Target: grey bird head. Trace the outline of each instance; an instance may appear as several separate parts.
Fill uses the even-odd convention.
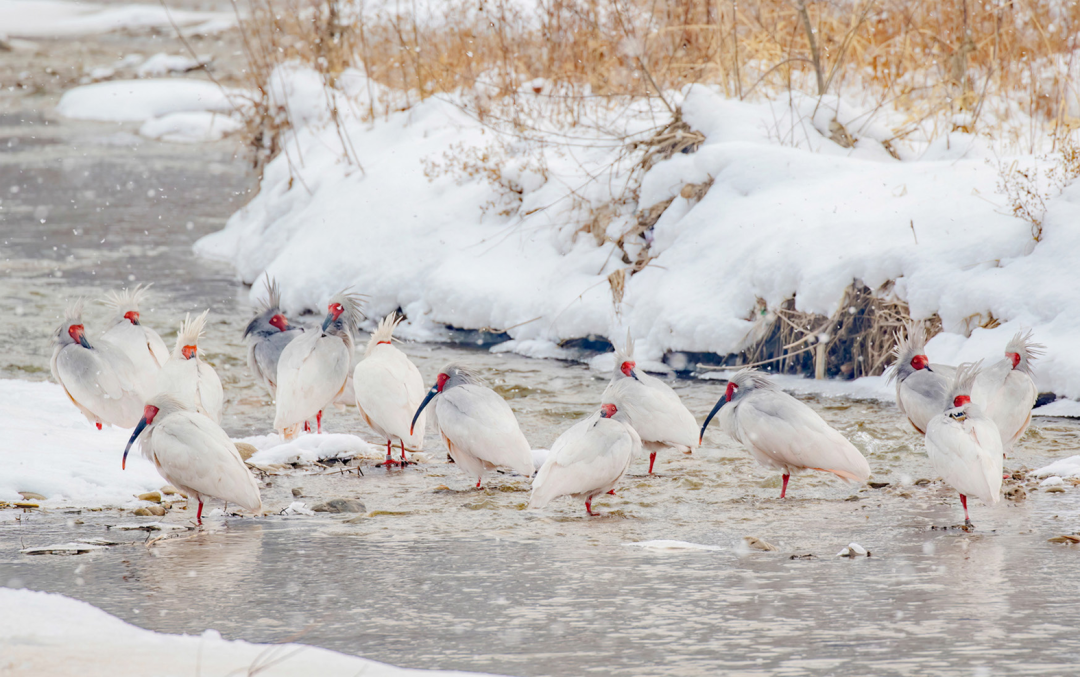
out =
[[[415,413],[409,435],[413,434],[413,427],[424,409],[433,398],[449,389],[466,384],[485,385],[480,377],[464,367],[454,364],[449,364],[438,374],[436,381]]]
[[[67,309],[64,320],[54,334],[54,339],[59,346],[63,347],[69,345],[78,344],[88,349],[93,348],[86,337],[81,317],[83,303],[80,299]]]
[[[275,280],[266,275],[266,284],[268,295],[266,300],[262,302],[260,312],[248,325],[244,333],[244,338],[251,336],[259,338],[266,338],[293,328],[292,324],[280,310],[280,288]]]
[[[764,372],[751,368],[746,368],[736,373],[729,381],[724,395],[718,401],[708,415],[701,429],[699,440],[700,445],[707,426],[723,406],[730,403],[736,403],[748,394],[756,390],[776,390],[775,386]]]
[[[926,337],[926,327],[923,321],[905,322],[905,337],[898,332],[896,336],[896,345],[892,352],[896,359],[889,371],[887,382],[891,383],[894,380],[904,381],[908,376],[920,369],[930,369],[929,361],[925,353]]]

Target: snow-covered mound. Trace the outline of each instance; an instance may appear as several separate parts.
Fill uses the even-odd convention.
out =
[[[384,455],[384,451],[354,435],[338,433],[310,434],[302,434],[296,439],[289,441],[283,440],[280,435],[276,434],[248,437],[237,441],[253,445],[259,451],[248,458],[248,463],[255,467],[265,467],[275,464],[307,464],[328,459],[347,459],[365,455],[380,458]]]
[[[608,276],[628,267],[614,243],[635,218],[616,198],[632,172],[620,133],[640,140],[665,114],[640,101],[613,114],[599,103],[591,123],[563,129],[541,116],[524,121],[534,140],[506,141],[469,113],[470,95],[433,97],[405,111],[360,121],[368,90],[362,74],[346,73],[335,96],[343,119],[341,130],[324,113],[326,95],[317,74],[293,66],[278,71],[272,90],[275,105],[289,109],[296,131],[284,144],[289,149],[267,167],[259,195],[231,218],[224,230],[198,241],[197,252],[233,262],[244,281],[253,282],[266,270],[282,284],[286,309],[314,308],[347,284],[371,297],[368,316],[377,317],[400,306],[410,318],[401,334],[422,337],[443,326],[505,329],[514,341],[501,347],[536,355],[565,339],[597,335],[621,342],[628,327],[635,334],[639,360],[659,360],[667,351],[737,352],[754,340],[759,299],[771,310],[793,296],[800,311],[831,315],[854,280],[876,289],[889,280],[917,318],[939,313],[947,332],[932,340],[928,352],[934,360],[1002,359],[1005,342],[1021,327],[1031,327],[1049,352],[1036,365],[1039,389],[1080,398],[1080,352],[1072,349],[1080,328],[1080,267],[1073,262],[1080,247],[1080,184],[1052,200],[1043,221],[1043,241],[1035,244],[1030,224],[1013,216],[998,188],[998,160],[977,137],[953,132],[916,151],[886,145],[890,133],[865,123],[868,115],[835,98],[783,97],[761,102],[735,101],[696,85],[679,102],[686,123],[706,136],[697,152],[677,154],[652,166],[641,180],[638,209],[673,200],[648,233],[648,266],[627,279],[619,314],[614,311]],[[837,144],[834,120],[859,137],[851,148]],[[969,329],[992,315],[1000,324],[992,329]],[[644,240],[625,247],[629,255],[642,251]],[[713,181],[707,192],[683,191]],[[606,222],[596,216],[611,203]]]
[[[223,89],[212,82],[200,80],[172,79],[146,79],[142,80],[122,80],[103,82],[76,87],[64,93],[56,108],[58,114],[75,119],[110,121],[143,121],[173,113],[198,111],[231,112],[241,105],[243,100],[240,92]]]
[[[1080,456],[1072,456],[1067,458],[1057,460],[1049,465],[1034,471],[1033,475],[1040,478],[1049,477],[1067,478],[1074,477],[1080,477]]]
[[[121,457],[132,431],[108,427],[99,432],[73,405],[61,386],[51,383],[0,379],[0,501],[12,502],[23,500],[19,492],[31,492],[47,497],[33,502],[49,507],[68,507],[125,506],[138,503],[136,495],[159,489],[167,483],[158,473],[152,463],[136,452],[129,454],[126,471],[121,469]]]
[[[18,589],[0,588],[0,651],[4,666],[14,668],[15,674],[36,675],[78,674],[82,677],[131,677],[154,674],[193,675],[240,675],[257,674],[263,677],[304,675],[385,677],[439,675],[463,677],[474,673],[405,669],[316,647],[297,644],[262,645],[224,639],[215,630],[206,630],[201,636],[158,633],[131,625],[87,603],[57,594]]]
[[[195,143],[218,140],[242,128],[242,123],[235,118],[218,113],[203,111],[172,113],[148,120],[139,129],[139,134],[145,137],[173,143]]]
[[[216,33],[236,25],[236,16],[229,12],[188,11],[169,7],[168,11],[155,3],[103,4],[62,0],[0,0],[0,33],[14,37],[35,38],[104,33],[125,29],[156,28],[170,30],[174,21],[178,26],[193,27],[185,31],[186,35]]]

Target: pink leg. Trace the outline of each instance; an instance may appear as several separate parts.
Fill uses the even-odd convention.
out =
[[[100,422],[96,422],[96,427],[99,431],[103,429],[102,423]]]
[[[611,495],[615,496],[616,494],[614,490],[609,490],[611,491],[607,492],[610,496]]]
[[[652,452],[651,454],[650,452],[650,463],[648,473],[651,474],[653,473],[653,468],[655,461],[656,456],[656,452]]]
[[[321,425],[322,411],[320,410],[317,414],[317,430],[318,434],[321,434]]]
[[[408,461],[407,460],[403,441],[399,439],[401,450],[401,457],[403,464]]]
[[[971,522],[969,516],[967,504],[967,498],[965,494],[960,494],[960,498],[964,509],[965,515],[965,524],[969,526],[971,525]]]
[[[786,498],[786,491],[788,484],[790,476],[789,474],[783,474],[783,484],[781,493],[780,498]]]
[[[476,486],[477,489],[481,488],[481,478],[478,477],[478,480]]]
[[[200,501],[199,502],[197,510],[197,524],[201,526],[202,524],[201,518],[201,514],[203,507],[203,503],[204,502]]]
[[[593,516],[594,514],[591,510],[591,499],[587,499],[585,503],[586,508],[588,515]]]
[[[387,439],[387,453],[383,465],[388,468],[399,463],[399,462],[393,459],[391,451],[392,449],[392,441]]]
[[[310,433],[311,429],[309,424],[306,420],[304,423],[304,431]]]

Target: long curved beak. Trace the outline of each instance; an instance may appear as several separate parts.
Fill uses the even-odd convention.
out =
[[[709,413],[701,429],[699,440],[699,445],[702,443],[705,430],[713,418],[728,401],[726,394],[720,398],[720,399]]]
[[[437,385],[431,388],[419,407],[415,413],[410,426],[410,435],[412,435],[415,424],[422,411],[435,396],[440,393]]]
[[[630,376],[634,379],[640,381],[640,380],[637,375],[636,370],[637,369],[631,369]]]
[[[322,325],[322,331],[326,331],[333,322],[334,318],[332,313],[328,313]]]
[[[122,464],[122,469],[126,469],[126,459],[132,445],[147,425],[146,417],[140,418],[140,420],[127,444],[123,455]]]
[[[79,334],[79,342],[83,347],[87,349],[91,349],[92,347],[85,335],[86,334]]]

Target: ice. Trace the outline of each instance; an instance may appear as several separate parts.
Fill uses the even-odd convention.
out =
[[[16,666],[20,674],[71,674],[73,665],[81,677],[159,674],[165,665],[167,674],[197,675],[256,674],[265,677],[306,674],[379,677],[477,674],[451,671],[405,669],[320,648],[298,644],[262,645],[224,639],[213,629],[198,635],[171,635],[138,628],[89,604],[62,595],[21,589],[0,588],[0,644],[6,665]]]
[[[236,26],[236,18],[232,13],[222,12],[189,11],[170,8],[169,13],[156,4],[101,4],[60,0],[0,0],[0,31],[13,37],[40,38],[111,32],[123,29],[154,28],[171,29],[170,16],[177,25],[186,26],[197,25],[195,29],[185,32],[207,34]]]
[[[1042,478],[1045,477],[1049,480],[1055,479],[1060,480],[1056,483],[1060,484],[1062,478],[1080,477],[1080,455],[1057,460],[1049,465],[1034,471],[1034,476]]]
[[[218,113],[202,111],[172,113],[148,120],[140,126],[139,133],[145,137],[173,143],[195,143],[218,140],[242,128],[243,124],[235,118]]]
[[[225,90],[208,81],[185,79],[147,79],[143,80],[118,80],[85,85],[68,90],[61,98],[56,109],[59,114],[69,118],[106,121],[143,121],[173,113],[197,111],[232,112],[244,102],[242,93],[235,90]]]
[[[199,61],[185,55],[171,55],[163,53],[157,53],[149,58],[137,68],[136,74],[141,78],[148,78],[165,76],[171,73],[181,73],[195,69],[201,65]]]
[[[671,551],[682,550],[724,551],[725,548],[713,545],[707,545],[675,540],[652,540],[650,541],[624,543],[623,546],[634,547],[638,547],[651,550]]]
[[[1080,328],[1080,300],[1067,290],[1080,287],[1080,272],[1071,253],[1080,250],[1080,183],[1049,201],[1041,244],[1033,242],[1030,223],[1014,217],[998,189],[998,157],[978,138],[954,134],[896,161],[880,143],[889,133],[864,122],[866,112],[836,97],[785,96],[755,102],[731,100],[699,85],[674,96],[690,126],[707,136],[699,151],[658,162],[642,181],[638,208],[675,198],[651,230],[650,264],[626,280],[624,301],[616,314],[606,276],[626,267],[612,245],[581,233],[583,215],[565,200],[568,187],[586,185],[576,196],[596,206],[612,202],[610,187],[628,178],[617,169],[606,182],[582,182],[589,172],[605,172],[622,148],[597,135],[593,147],[546,154],[544,173],[529,166],[537,147],[524,142],[511,146],[499,171],[520,190],[520,204],[511,204],[488,183],[452,172],[424,171],[469,147],[489,148],[493,134],[466,112],[470,93],[431,98],[404,111],[362,121],[355,112],[366,109],[364,75],[351,71],[341,75],[339,89],[326,93],[319,74],[291,64],[274,73],[271,95],[276,105],[288,107],[295,130],[284,143],[304,166],[281,155],[266,168],[259,195],[230,219],[225,229],[196,243],[199,254],[229,260],[247,283],[269,271],[284,287],[284,307],[291,311],[317,306],[345,285],[369,295],[372,318],[401,307],[410,319],[401,335],[432,333],[445,326],[506,332],[514,342],[497,349],[560,358],[559,342],[594,335],[621,343],[628,327],[637,339],[637,360],[659,362],[669,351],[735,353],[752,341],[757,300],[775,308],[791,297],[800,311],[831,315],[854,280],[876,289],[890,280],[916,319],[939,313],[946,329],[927,346],[934,361],[1000,360],[1005,344],[1018,329],[1031,327],[1049,352],[1035,364],[1038,388],[1080,398],[1080,354],[1070,348]],[[629,135],[649,128],[658,113],[639,102],[615,122]],[[557,149],[561,133],[574,134],[585,147],[589,128],[558,129],[537,117],[538,134]],[[844,149],[828,138],[831,120],[859,129],[859,144]],[[680,196],[681,187],[713,179],[712,188],[697,202]],[[611,240],[624,231],[633,215],[616,213],[606,231]],[[328,95],[342,113],[340,131],[325,112]],[[866,383],[867,397],[890,397],[880,380]],[[988,330],[971,321],[992,316],[1000,323]],[[1021,165],[1039,162],[1032,156],[1019,156]],[[376,99],[387,95],[373,84]]]

